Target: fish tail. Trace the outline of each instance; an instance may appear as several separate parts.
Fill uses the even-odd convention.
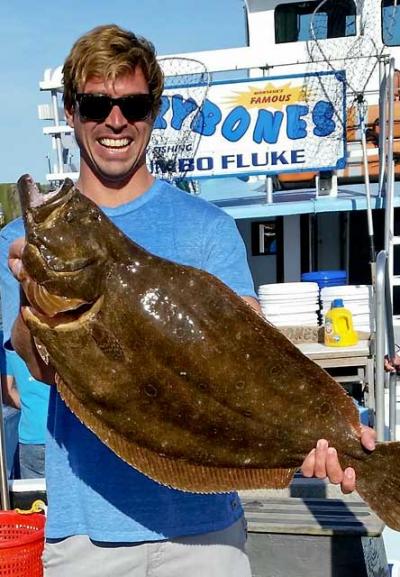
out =
[[[388,526],[397,531],[400,531],[400,442],[388,442],[386,443],[378,443],[375,450],[371,452],[365,460],[355,462],[350,465],[356,470],[357,490],[361,496],[376,513]]]

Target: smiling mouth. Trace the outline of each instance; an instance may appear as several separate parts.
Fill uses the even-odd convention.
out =
[[[101,145],[107,148],[114,149],[119,149],[126,148],[132,141],[131,139],[127,138],[121,138],[117,139],[113,138],[100,138],[98,141]]]

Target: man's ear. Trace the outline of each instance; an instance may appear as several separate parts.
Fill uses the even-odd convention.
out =
[[[72,128],[74,128],[74,108],[71,106],[69,109],[65,107],[64,110],[65,117],[68,125]]]

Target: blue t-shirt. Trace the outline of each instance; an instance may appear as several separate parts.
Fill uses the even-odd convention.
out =
[[[50,390],[50,386],[35,379],[30,373],[23,359],[14,351],[7,351],[7,367],[8,373],[14,377],[20,398],[21,410],[18,431],[19,442],[23,444],[44,444],[46,439],[48,409]]]
[[[3,345],[10,337],[10,329],[18,309],[18,300],[14,303],[15,297],[11,298],[12,303],[10,307],[10,295],[19,295],[19,285],[9,271],[7,264],[8,247],[11,239],[16,238],[15,233],[21,237],[24,233],[21,221],[14,221],[13,225],[0,234],[0,272],[1,276],[0,291],[6,300],[2,301],[2,314],[6,319],[5,323],[6,333],[0,332],[0,357],[1,373],[13,376],[19,393],[21,406],[18,428],[18,441],[23,444],[45,444],[47,429],[47,419],[50,387],[36,380],[30,374],[24,361],[13,351],[9,347],[5,349]]]
[[[46,460],[46,479],[49,505],[46,529],[48,539],[80,534],[88,535],[92,540],[116,542],[138,542],[165,539],[223,529],[236,521],[243,513],[237,493],[202,495],[178,491],[159,485],[122,461],[76,418],[65,405],[53,386],[50,395]],[[156,181],[147,192],[129,203],[113,208],[103,210],[125,234],[156,255],[184,264],[190,265],[212,272],[241,296],[255,296],[253,284],[246,260],[246,251],[233,219],[210,203],[181,191],[162,181]],[[21,235],[21,225],[13,224],[13,234]],[[13,293],[12,300],[15,317],[17,295]],[[9,331],[9,322],[5,317],[5,332]]]
[[[8,375],[6,361],[6,356],[5,351],[3,345],[3,332],[4,331],[0,330],[0,374],[3,375]]]

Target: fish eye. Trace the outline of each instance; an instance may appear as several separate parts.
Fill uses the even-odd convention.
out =
[[[89,210],[85,212],[85,220],[88,222],[96,222],[100,220],[100,218],[99,214],[97,210]]]

